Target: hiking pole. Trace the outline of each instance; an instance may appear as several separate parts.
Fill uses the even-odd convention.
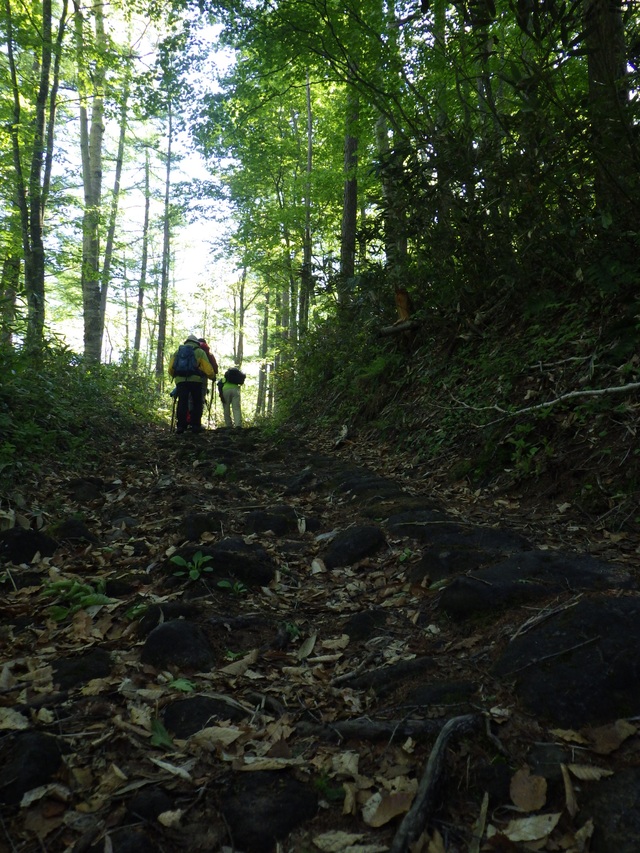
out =
[[[176,395],[172,393],[171,395],[173,400],[172,411],[171,421],[170,432],[173,432],[174,428],[175,421],[176,405]]]

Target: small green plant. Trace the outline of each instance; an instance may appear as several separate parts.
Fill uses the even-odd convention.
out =
[[[409,548],[405,548],[398,558],[400,563],[404,563],[413,556],[413,551]]]
[[[225,589],[229,591],[234,595],[240,597],[247,594],[248,590],[245,584],[239,581],[233,582],[229,580],[219,580],[217,586],[221,589]]]
[[[323,773],[313,780],[313,786],[324,800],[330,803],[338,803],[343,801],[345,797],[345,791],[343,786],[335,783],[326,773]]]
[[[172,738],[163,724],[160,720],[154,719],[151,723],[151,731],[152,733],[150,741],[152,745],[165,748],[173,748],[173,743]]]
[[[140,602],[132,606],[125,611],[126,618],[133,621],[139,618],[145,614],[149,606],[145,603]]]
[[[42,594],[46,596],[54,596],[58,598],[58,602],[49,608],[49,615],[56,621],[61,621],[81,610],[92,606],[117,603],[117,599],[112,599],[105,594],[105,582],[102,580],[97,583],[95,587],[77,580],[61,580],[46,584]]]
[[[284,630],[288,636],[289,640],[292,641],[298,639],[301,635],[301,631],[297,624],[293,622],[285,622],[283,626]]]
[[[200,550],[192,556],[190,562],[180,555],[176,555],[170,558],[170,561],[176,565],[182,567],[182,570],[174,572],[174,576],[183,576],[188,575],[191,580],[199,580],[201,576],[204,572],[212,572],[213,568],[204,564],[213,559],[211,555],[204,555]]]
[[[190,693],[195,691],[196,687],[195,683],[185,678],[177,678],[169,682],[168,686],[173,689],[186,693]]]
[[[244,657],[246,653],[244,652],[234,652],[230,650],[226,650],[224,655],[225,659],[233,662],[240,659]]]

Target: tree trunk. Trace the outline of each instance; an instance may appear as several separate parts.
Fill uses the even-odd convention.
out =
[[[163,387],[164,369],[169,279],[170,257],[170,239],[171,235],[170,218],[170,199],[173,131],[172,105],[169,101],[168,114],[167,147],[164,204],[163,244],[160,295],[160,303],[158,317],[158,327],[155,372],[159,390]]]
[[[261,334],[259,355],[261,360],[261,365],[258,377],[258,388],[256,408],[256,416],[266,415],[266,397],[268,377],[268,366],[267,361],[269,334],[269,308],[270,292],[267,288],[265,298],[261,328]]]
[[[595,163],[595,195],[596,207],[624,227],[633,223],[633,202],[637,202],[638,177],[634,162],[634,149],[637,143],[629,113],[629,86],[621,0],[584,0],[584,24],[588,63],[589,95]]]
[[[149,148],[145,147],[145,173],[144,194],[145,200],[141,264],[140,276],[138,288],[135,326],[133,364],[135,368],[138,364],[140,356],[144,302],[147,280],[150,210],[150,177]]]
[[[102,187],[102,145],[104,130],[104,52],[106,44],[102,0],[97,0],[92,7],[96,53],[90,72],[86,51],[84,21],[79,0],[74,0],[78,82],[80,105],[80,140],[84,197],[81,284],[83,299],[84,339],[84,355],[90,362],[100,362],[103,328],[101,320],[100,243],[100,211]],[[91,115],[89,119],[89,101],[91,105]]]
[[[16,313],[16,298],[19,286],[20,266],[20,258],[16,255],[10,255],[3,261],[2,273],[0,281],[0,304],[2,308],[0,315],[0,347],[10,347],[12,343],[12,338]]]
[[[32,64],[39,70],[38,81],[31,122],[24,122],[22,104],[30,101],[30,93],[21,91],[16,59],[11,0],[5,0],[6,51],[9,67],[13,119],[9,124],[14,171],[15,193],[19,214],[24,258],[24,277],[28,311],[26,344],[29,349],[37,349],[42,345],[45,317],[45,272],[43,235],[45,203],[48,185],[53,139],[53,128],[60,61],[59,53],[66,22],[67,3],[63,3],[58,26],[55,61],[52,68],[53,51],[52,6],[51,0],[43,0],[40,21],[35,22],[34,31],[40,34],[40,55],[35,51]]]
[[[311,214],[312,205],[311,198],[311,182],[313,162],[313,116],[312,111],[310,78],[307,70],[306,83],[307,135],[307,150],[305,196],[305,220],[303,244],[303,258],[299,299],[299,331],[305,331],[308,327],[310,301],[313,289],[312,253]]]
[[[396,156],[390,152],[387,121],[384,115],[380,114],[376,122],[376,143],[378,156],[382,166],[381,188],[384,208],[383,212],[385,252],[387,265],[391,268],[400,267],[405,263],[407,254],[406,213],[398,192],[398,188],[394,186],[385,173],[385,165],[390,165],[392,159]]]
[[[127,125],[127,113],[130,83],[130,67],[128,63],[127,67],[120,108],[119,123],[119,136],[115,167],[115,176],[109,218],[109,222],[101,278],[101,290],[100,321],[104,333],[106,314],[107,298],[112,262],[117,216],[119,204],[122,171],[123,167],[125,141]]]
[[[244,332],[245,310],[245,291],[247,272],[246,266],[244,265],[238,295],[238,309],[236,321],[237,323],[237,332],[236,345],[234,353],[234,357],[235,363],[238,367],[242,366],[244,355]]]
[[[357,169],[358,161],[358,141],[357,130],[359,115],[359,94],[353,86],[347,85],[346,117],[346,130],[344,150],[344,195],[341,234],[340,272],[343,279],[353,278],[355,272],[356,237],[358,200]],[[340,302],[345,301],[346,294],[342,287]]]

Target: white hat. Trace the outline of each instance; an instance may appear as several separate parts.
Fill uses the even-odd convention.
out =
[[[185,343],[190,342],[199,343],[198,339],[195,335],[191,334],[186,338],[186,339]]]

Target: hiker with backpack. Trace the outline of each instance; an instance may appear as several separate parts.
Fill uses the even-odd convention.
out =
[[[203,393],[203,377],[215,379],[215,373],[205,351],[201,348],[198,338],[190,334],[185,341],[172,356],[168,368],[169,375],[175,379],[177,403],[176,420],[177,418],[176,432],[181,435],[190,425],[192,433],[200,433],[203,429],[201,422],[202,418],[204,400]]]
[[[238,428],[242,427],[241,400],[241,395],[240,386],[244,384],[245,379],[245,375],[238,367],[234,367],[227,370],[224,375],[224,379],[219,380],[217,384],[220,397],[222,401],[225,424],[228,428],[234,427]]]

